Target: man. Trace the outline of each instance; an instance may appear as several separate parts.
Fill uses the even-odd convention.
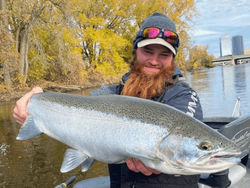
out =
[[[176,27],[173,21],[166,16],[159,13],[155,13],[146,19],[145,19],[133,42],[133,52],[134,58],[130,67],[131,69],[129,73],[125,74],[122,78],[123,83],[109,87],[115,94],[119,94],[139,97],[153,100],[170,105],[202,121],[203,121],[203,116],[200,102],[195,92],[183,81],[183,77],[178,68],[175,67],[174,60],[180,43],[179,38],[176,32]],[[135,159],[127,159],[125,164],[113,165],[109,165],[109,169],[111,180],[111,187],[128,187],[149,188],[153,187],[176,188],[197,188],[200,175],[184,176],[162,174],[143,165],[143,163]]]
[[[129,73],[125,74],[122,78],[123,83],[109,87],[114,94],[133,96],[153,100],[170,105],[202,121],[203,121],[203,117],[200,102],[195,91],[190,88],[187,83],[183,82],[183,77],[181,73],[174,63],[174,59],[177,53],[180,44],[179,37],[176,32],[176,27],[173,21],[166,16],[160,13],[154,13],[154,14],[145,19],[133,42],[133,54],[134,58],[131,64]],[[117,165],[111,164],[109,165],[109,169],[111,180],[111,188],[121,187],[156,188],[198,188],[198,182],[200,175],[183,176],[163,174],[153,169],[146,167],[142,162],[135,159],[127,159],[126,163]],[[27,116],[26,110],[28,101],[33,94],[41,92],[43,91],[40,87],[34,88],[17,102],[13,115],[17,122],[22,124]]]

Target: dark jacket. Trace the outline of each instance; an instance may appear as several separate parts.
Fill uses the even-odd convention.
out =
[[[130,187],[139,188],[198,188],[198,182],[200,175],[180,176],[164,174],[157,175],[153,174],[150,176],[146,176],[141,173],[137,173],[129,170],[126,164],[110,164],[109,167],[110,176],[111,184],[111,188],[132,188]],[[199,99],[195,91],[185,82],[183,77],[178,67],[174,76],[178,81],[175,85],[168,89],[160,96],[153,98],[152,100],[167,104],[176,108],[202,121],[203,121],[203,117],[202,110]],[[109,87],[115,95],[121,93],[122,84],[118,85],[114,85]],[[125,83],[129,75],[129,72],[122,77],[123,82]]]

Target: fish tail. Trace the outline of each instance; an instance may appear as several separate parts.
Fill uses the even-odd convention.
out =
[[[26,120],[23,125],[22,125],[18,135],[16,138],[18,140],[25,140],[39,135],[43,133],[37,126],[33,117],[32,116],[28,116]]]

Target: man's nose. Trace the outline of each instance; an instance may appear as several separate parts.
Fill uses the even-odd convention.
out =
[[[150,59],[150,63],[153,65],[157,65],[158,63],[158,57],[156,56],[152,56]]]

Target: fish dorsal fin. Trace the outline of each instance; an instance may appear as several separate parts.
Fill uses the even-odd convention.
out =
[[[102,89],[95,89],[91,91],[90,90],[90,95],[93,96],[105,95],[109,95],[114,94],[107,86],[108,85],[102,84]]]
[[[67,149],[65,153],[63,163],[60,170],[63,174],[64,173],[72,170],[81,164],[89,158],[86,154],[77,150],[73,149]]]

